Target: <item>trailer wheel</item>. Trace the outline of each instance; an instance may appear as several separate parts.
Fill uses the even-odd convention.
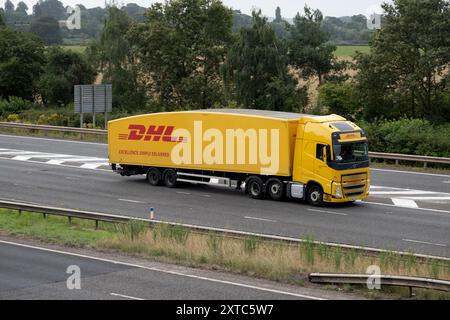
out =
[[[249,194],[250,198],[257,199],[262,199],[264,196],[264,184],[262,180],[258,177],[254,177],[249,179],[247,186],[247,190]]]
[[[323,202],[323,191],[321,187],[318,185],[314,184],[310,186],[309,186],[307,190],[307,199],[308,203],[312,205],[317,206],[321,205]]]
[[[147,180],[151,186],[160,186],[162,183],[162,178],[160,170],[157,168],[150,168],[147,173]]]
[[[169,188],[173,188],[176,187],[177,183],[177,174],[175,170],[171,169],[167,169],[164,173],[164,182],[165,186]]]
[[[273,179],[275,180],[271,180],[268,184],[267,190],[268,194],[271,199],[276,201],[280,201],[284,198],[285,192],[285,187],[284,183],[281,180],[277,179]]]

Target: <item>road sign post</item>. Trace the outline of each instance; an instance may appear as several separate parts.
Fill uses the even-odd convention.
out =
[[[80,113],[80,127],[83,127],[83,113],[92,113],[93,117],[93,127],[96,128],[96,113],[105,113],[105,130],[107,126],[107,113],[112,111],[112,84],[104,84],[102,85],[76,85],[74,88],[74,113]]]

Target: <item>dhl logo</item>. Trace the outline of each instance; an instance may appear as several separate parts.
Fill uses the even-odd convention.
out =
[[[126,134],[119,134],[119,140],[125,140],[140,141],[140,140],[147,141],[152,141],[173,142],[185,142],[185,139],[182,137],[176,137],[171,135],[176,127],[170,126],[159,126],[151,125],[147,128],[143,125],[129,125],[128,129],[130,132]]]

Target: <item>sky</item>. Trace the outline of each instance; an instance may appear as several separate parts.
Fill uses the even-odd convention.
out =
[[[387,0],[378,0],[294,0],[222,0],[224,4],[234,9],[238,9],[245,13],[250,14],[253,8],[258,8],[262,10],[263,14],[270,17],[274,17],[276,7],[280,6],[282,10],[282,16],[286,18],[291,18],[295,16],[297,12],[302,11],[306,2],[310,7],[320,9],[325,16],[348,16],[358,14],[362,14],[367,15],[377,9],[367,10],[370,8],[379,8],[381,3]],[[73,5],[80,3],[89,8],[100,6],[104,6],[105,0],[60,0],[65,5]],[[141,6],[147,7],[156,2],[162,2],[165,0],[137,0],[131,1],[117,0],[118,4],[135,3]],[[22,0],[27,4],[30,9],[29,13],[31,13],[31,8],[38,0]],[[0,0],[0,6],[4,7],[5,0]],[[21,0],[11,0],[15,5]]]

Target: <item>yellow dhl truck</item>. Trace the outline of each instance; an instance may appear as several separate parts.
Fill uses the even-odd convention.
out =
[[[108,155],[112,169],[123,176],[144,175],[152,186],[164,185],[173,189],[180,183],[208,184],[230,187],[242,188],[254,199],[270,198],[278,201],[285,198],[306,199],[311,205],[319,205],[325,202],[348,202],[368,198],[370,179],[367,137],[363,130],[353,123],[337,115],[318,116],[281,112],[243,109],[215,109],[208,110],[162,113],[134,116],[108,122]]]

